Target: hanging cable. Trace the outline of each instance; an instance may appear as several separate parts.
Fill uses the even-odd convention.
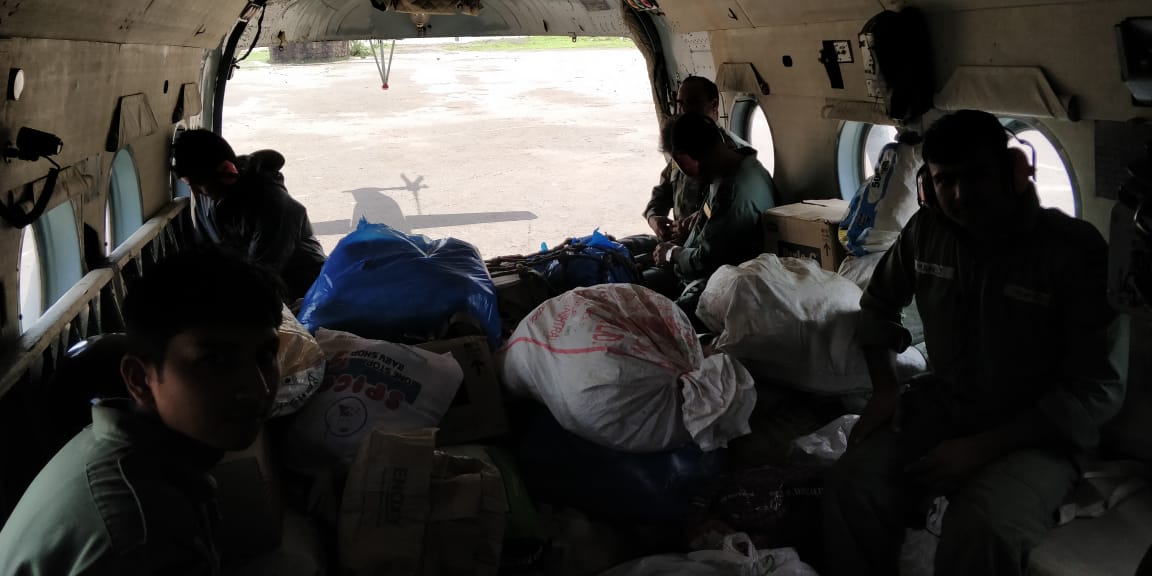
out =
[[[389,81],[396,41],[393,39],[386,63],[383,60],[383,40],[370,39],[369,44],[373,54],[376,65],[382,81],[382,90],[387,90],[389,87]]]
[[[257,27],[254,39],[248,48],[243,57],[240,58],[233,61],[233,66],[247,59],[257,46],[261,36],[262,30],[262,26],[267,7],[266,4],[261,8],[261,12],[257,22]]]

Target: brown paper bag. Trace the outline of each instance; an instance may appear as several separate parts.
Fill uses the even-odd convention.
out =
[[[424,545],[423,576],[495,576],[498,572],[509,508],[502,476],[482,447],[462,446],[436,452],[431,479],[432,508]]]
[[[430,513],[430,490],[436,429],[421,429],[407,432],[388,432],[373,430],[364,440],[350,471],[345,487],[338,526],[340,564],[354,576],[402,576],[420,574],[424,545],[424,536]]]

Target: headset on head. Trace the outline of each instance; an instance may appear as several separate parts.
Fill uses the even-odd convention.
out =
[[[1037,154],[1035,146],[1030,142],[1019,137],[1015,132],[1006,126],[1002,128],[1018,143],[1029,150],[1030,156],[1025,156],[1023,152],[1017,148],[1009,146],[1005,148],[1002,170],[1009,183],[1010,188],[1017,191],[1021,183],[1027,180],[1035,181]],[[928,164],[924,161],[916,176],[918,199],[922,207],[937,208],[937,197]]]

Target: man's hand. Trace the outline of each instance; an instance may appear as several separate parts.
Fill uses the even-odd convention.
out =
[[[852,430],[849,439],[849,447],[858,444],[875,432],[879,430],[884,426],[893,426],[897,424],[900,399],[900,393],[898,388],[893,387],[889,389],[877,389],[872,396]]]
[[[698,210],[675,224],[673,228],[673,241],[682,245],[687,239],[695,227],[698,220],[700,218],[701,212]]]
[[[653,256],[657,266],[673,263],[683,248],[671,242],[662,242],[657,246]]]
[[[666,242],[672,239],[674,232],[674,222],[666,216],[653,216],[648,219],[648,224],[658,238],[661,242]]]
[[[944,441],[917,461],[907,467],[905,470],[926,486],[936,486],[948,480],[962,480],[974,474],[996,456],[985,447],[978,437],[972,436]]]

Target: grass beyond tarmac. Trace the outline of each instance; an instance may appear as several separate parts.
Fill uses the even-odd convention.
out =
[[[529,37],[483,40],[478,40],[465,43],[446,43],[441,45],[441,49],[456,51],[504,51],[527,50],[546,50],[580,48],[634,48],[635,46],[631,39],[619,37],[577,37],[575,42],[568,36],[535,36]]]

